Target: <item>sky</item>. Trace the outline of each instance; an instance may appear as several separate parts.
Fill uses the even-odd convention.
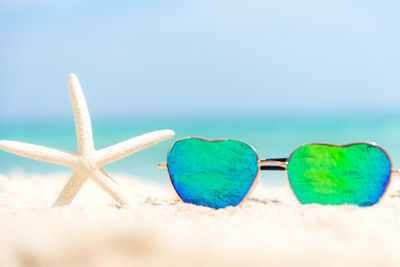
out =
[[[291,113],[399,111],[400,87],[400,1],[307,1],[303,0],[261,1],[212,0],[192,1],[51,1],[0,0],[0,119],[59,117],[67,117],[72,115],[66,80],[68,73],[74,72],[81,81],[91,113],[99,117],[132,116],[167,114],[177,115],[204,114],[237,114],[287,112]]]

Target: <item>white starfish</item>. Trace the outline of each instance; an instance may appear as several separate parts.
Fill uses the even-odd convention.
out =
[[[68,74],[68,83],[75,121],[78,149],[77,153],[60,150],[37,145],[13,141],[4,140],[0,140],[0,149],[22,156],[42,161],[49,162],[70,167],[73,169],[72,175],[55,202],[53,206],[69,205],[86,180],[90,178],[95,182],[121,205],[133,204],[132,200],[102,168],[106,164],[116,161],[145,148],[170,138],[175,135],[172,130],[163,130],[151,132],[108,147],[97,151],[95,149],[93,141],[92,128],[88,107],[78,79],[75,74]]]

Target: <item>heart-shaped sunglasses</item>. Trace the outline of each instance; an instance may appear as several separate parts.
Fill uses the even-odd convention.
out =
[[[167,163],[158,164],[159,168],[167,168],[171,182],[178,196],[185,202],[215,208],[222,208],[239,205],[245,201],[255,184],[260,170],[285,170],[292,190],[300,203],[305,204],[312,203],[338,205],[343,204],[351,204],[363,207],[374,205],[379,201],[385,192],[390,182],[392,174],[400,174],[400,170],[393,170],[389,155],[384,149],[373,143],[352,143],[340,146],[329,144],[317,143],[307,144],[295,149],[288,158],[279,158],[260,160],[256,150],[250,145],[244,142],[232,139],[208,140],[195,137],[187,137],[178,140],[172,145],[167,154]]]

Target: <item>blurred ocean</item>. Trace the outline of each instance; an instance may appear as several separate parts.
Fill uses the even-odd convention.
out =
[[[158,163],[165,162],[167,152],[172,143],[179,138],[190,136],[204,137],[208,139],[231,138],[242,140],[254,146],[261,158],[276,157],[287,157],[297,147],[303,144],[313,142],[325,142],[339,144],[360,141],[371,141],[383,146],[391,156],[394,168],[400,168],[400,113],[374,113],[369,114],[331,115],[322,114],[290,116],[286,115],[227,116],[179,117],[164,117],[104,119],[93,118],[93,126],[95,146],[99,149],[147,132],[162,129],[173,129],[176,134],[174,138],[136,153],[124,159],[106,166],[106,171],[113,173],[122,173],[161,183],[169,183],[167,171],[156,167]],[[76,141],[74,123],[71,115],[71,119],[57,120],[28,120],[0,121],[0,139],[13,140],[32,143],[76,152]],[[22,171],[32,173],[70,172],[69,168],[47,163],[43,163],[0,151],[0,173],[6,175],[14,171]],[[261,179],[264,184],[286,184],[286,177],[284,172],[261,172]]]

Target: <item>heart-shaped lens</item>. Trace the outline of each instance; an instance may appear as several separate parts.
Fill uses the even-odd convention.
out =
[[[209,141],[197,138],[186,138],[177,141],[170,150],[167,157],[167,161],[168,171],[173,185],[180,198],[185,202],[216,208],[224,208],[228,206],[236,206],[243,200],[251,188],[258,173],[258,156],[253,148],[247,144],[236,140],[225,140]]]
[[[319,144],[311,144],[303,146],[294,151],[289,159],[287,167],[288,178],[293,191],[300,202],[304,204],[309,203],[330,204],[334,205],[347,204],[352,204],[360,206],[369,206],[377,203],[384,193],[390,180],[391,174],[391,162],[385,151],[374,145],[362,143],[344,146],[338,146]]]

